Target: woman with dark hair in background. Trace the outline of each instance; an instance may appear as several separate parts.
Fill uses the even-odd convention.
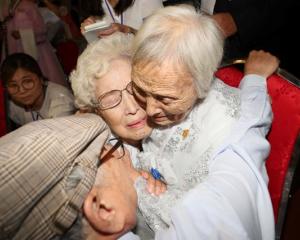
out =
[[[73,103],[73,96],[69,89],[56,83],[45,81],[46,80],[38,64],[35,59],[28,55],[23,53],[16,53],[7,57],[4,61],[1,67],[0,76],[3,82],[3,84],[6,88],[10,99],[8,113],[10,119],[18,125],[23,125],[29,122],[42,119],[71,115],[75,109]]]

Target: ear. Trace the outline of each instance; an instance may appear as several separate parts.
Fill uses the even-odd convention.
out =
[[[111,234],[116,233],[122,231],[124,226],[118,224],[117,216],[115,207],[110,203],[112,199],[107,197],[106,199],[104,193],[103,195],[100,188],[94,186],[91,191],[88,195],[84,203],[83,207],[83,211],[88,221],[95,230],[103,233],[107,233]]]

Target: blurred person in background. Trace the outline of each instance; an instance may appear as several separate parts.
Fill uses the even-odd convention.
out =
[[[56,56],[53,48],[47,38],[47,28],[41,15],[35,0],[17,0],[10,2],[6,9],[2,9],[4,16],[7,16],[5,24],[6,30],[6,37],[7,53],[8,55],[14,53],[21,52],[29,54],[37,60],[42,71],[45,76],[50,81],[66,86],[68,86],[68,82],[61,66]],[[2,60],[6,57],[3,53]]]
[[[65,29],[65,27],[63,21],[52,11],[42,2],[39,2],[39,10],[42,16],[47,27],[47,33],[48,39],[54,47],[60,42],[66,40],[67,36]]]
[[[156,10],[163,7],[162,0],[150,0],[152,1],[144,0],[102,0],[101,5],[101,9],[99,9],[99,14],[96,16],[91,16],[84,20],[82,24],[82,32],[84,27],[90,24],[94,23],[98,20],[104,18],[107,23],[111,23],[110,28],[99,32],[99,36],[104,36],[109,35],[117,31],[125,33],[131,33],[135,34],[142,24],[144,20]]]
[[[283,43],[283,39],[287,37],[283,33],[284,28],[287,24],[287,19],[288,9],[293,0],[287,0],[283,5],[282,1],[276,0],[268,1],[270,0],[205,0],[169,0],[164,3],[167,5],[172,5],[184,3],[188,3],[194,6],[197,11],[205,13],[212,16],[217,22],[221,28],[226,39],[224,53],[224,59],[245,58],[251,50],[262,50],[267,51],[281,59]]]
[[[36,60],[29,55],[22,53],[16,53],[7,57],[4,61],[1,66],[0,76],[3,82],[3,85],[7,90],[9,98],[9,105],[8,114],[10,119],[18,126],[37,120],[70,115],[74,113],[75,108],[73,102],[73,96],[70,90],[63,86],[46,80]]]

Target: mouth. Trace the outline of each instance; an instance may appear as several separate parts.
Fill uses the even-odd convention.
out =
[[[28,99],[32,96],[30,95],[19,95],[18,98],[24,100]]]
[[[135,128],[135,129],[139,128],[144,127],[147,121],[147,116],[144,117],[144,118],[134,121],[128,124],[127,123],[127,127],[131,128]]]
[[[25,104],[32,101],[31,97],[29,96],[25,96],[23,97],[24,96],[16,98],[16,102],[17,101],[21,103],[24,103]]]
[[[168,120],[167,116],[154,116],[156,117],[152,117],[152,120],[155,122],[162,122]]]

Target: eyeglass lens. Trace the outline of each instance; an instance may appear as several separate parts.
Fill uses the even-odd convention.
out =
[[[128,93],[132,95],[133,93],[132,86],[132,82],[129,82],[124,90],[113,90],[102,95],[98,98],[98,101],[100,109],[103,110],[109,109],[115,107],[120,104],[120,103],[122,99],[122,92],[126,90]]]
[[[8,82],[7,87],[9,90],[11,94],[15,94],[19,92],[20,91],[20,87],[21,87],[25,90],[29,90],[33,89],[33,88],[35,84],[34,80],[32,79],[26,79],[22,81],[20,85],[16,84],[18,83],[12,82]]]

